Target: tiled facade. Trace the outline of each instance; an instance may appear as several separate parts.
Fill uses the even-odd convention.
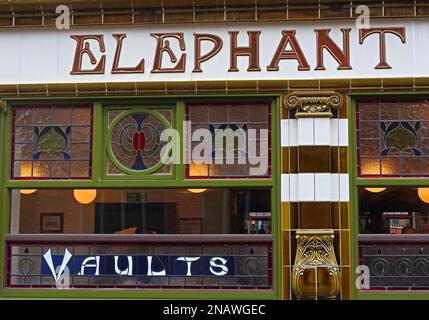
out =
[[[296,256],[296,231],[301,230],[332,230],[334,234],[334,249],[340,271],[341,288],[337,298],[344,299],[350,299],[350,265],[349,252],[350,240],[349,217],[349,182],[347,158],[348,136],[347,101],[343,96],[343,103],[333,117],[308,117],[296,119],[293,110],[289,109],[286,102],[282,107],[281,133],[282,159],[282,169],[281,182],[282,194],[281,198],[282,204],[281,217],[282,221],[283,251],[283,299],[296,299],[291,280]],[[317,281],[313,284],[316,293]],[[317,97],[317,92],[312,93]]]
[[[276,138],[280,152],[279,171],[272,174],[279,176],[278,194],[280,222],[277,243],[280,243],[280,261],[274,266],[280,274],[278,287],[281,299],[351,299],[353,288],[353,248],[357,247],[352,236],[353,231],[351,195],[356,187],[351,180],[350,156],[354,149],[355,133],[350,130],[349,123],[355,119],[351,111],[352,97],[369,94],[421,93],[429,90],[429,77],[384,78],[354,79],[262,80],[155,81],[99,82],[12,84],[0,84],[0,98],[5,99],[83,98],[91,100],[94,96],[107,99],[125,96],[132,99],[145,95],[173,99],[177,97],[207,95],[216,100],[218,96],[223,98],[265,95],[277,102],[272,104],[279,108],[277,123],[279,134]],[[351,1],[340,5],[333,1],[209,1],[201,0],[175,5],[176,1],[142,1],[125,1],[123,8],[118,8],[114,1],[71,1],[73,12],[73,25],[142,25],[152,23],[164,24],[221,22],[318,21],[329,19],[349,21],[357,16],[353,10],[358,3]],[[26,26],[37,27],[53,26],[54,21],[52,11],[56,3],[48,1],[23,3],[17,2],[0,5],[0,26],[5,28]],[[415,1],[407,5],[396,1],[359,1],[359,4],[368,4],[371,9],[371,16],[380,18],[403,17],[409,18],[429,16],[429,6],[423,1]],[[295,94],[299,96],[317,97],[339,95],[341,102],[329,111],[301,116],[296,106],[291,106],[286,97]],[[318,264],[301,264],[304,241],[315,247],[320,246],[328,258]],[[197,211],[201,203],[190,199],[188,211]],[[302,271],[305,277],[300,285],[298,274]],[[31,225],[31,218],[23,222],[26,227]],[[309,267],[310,273],[301,270],[303,266]],[[327,276],[330,271],[335,276]],[[5,109],[3,102],[0,111]],[[213,211],[219,210],[214,206]]]

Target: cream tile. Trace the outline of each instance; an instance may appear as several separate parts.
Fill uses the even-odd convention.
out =
[[[339,192],[340,196],[340,201],[345,201],[345,202],[349,201],[349,175],[347,174],[340,174]]]
[[[299,201],[315,201],[315,174],[313,173],[302,173],[304,174],[299,174],[298,183]]]
[[[330,145],[330,124],[331,120],[328,118],[315,118],[314,121],[314,144],[317,145]]]
[[[331,201],[339,201],[340,199],[340,179],[339,174],[331,174],[330,177],[331,182],[330,187],[331,197]]]
[[[296,119],[289,119],[289,140],[290,146],[298,146],[298,120]]]
[[[281,200],[282,202],[286,202],[290,201],[290,178],[289,174],[282,174],[281,177]]]
[[[300,200],[299,197],[299,190],[298,186],[299,186],[298,174],[290,174],[289,181],[290,181],[289,186],[289,190],[290,202],[296,202]]]
[[[348,119],[339,119],[339,146],[348,146]]]
[[[331,119],[330,122],[330,145],[333,146],[338,146],[339,142],[339,120],[337,119]]]
[[[301,145],[314,145],[314,119],[312,118],[301,118],[297,120],[298,124],[298,144]]]
[[[282,119],[281,122],[281,146],[284,147],[289,147],[290,145],[290,141],[289,124],[289,120],[287,119]]]
[[[331,174],[329,173],[316,173],[315,176],[315,201],[331,201]]]

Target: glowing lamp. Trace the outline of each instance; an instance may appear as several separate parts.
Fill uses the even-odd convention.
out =
[[[36,189],[20,189],[20,193],[24,195],[29,195],[34,193],[38,190]]]
[[[364,188],[368,191],[374,193],[378,193],[383,191],[387,188]]]
[[[88,204],[94,201],[97,195],[97,190],[93,189],[75,189],[73,193],[75,198],[75,200],[81,204]]]
[[[23,177],[31,177],[32,173],[32,167],[31,163],[22,163],[20,169],[20,176]],[[20,193],[24,195],[29,195],[34,193],[38,190],[36,189],[20,189]],[[34,177],[35,176],[37,176],[35,171]]]
[[[187,189],[189,192],[194,193],[202,193],[206,191],[208,189]]]
[[[426,203],[429,203],[429,188],[418,188],[418,195],[421,200]]]

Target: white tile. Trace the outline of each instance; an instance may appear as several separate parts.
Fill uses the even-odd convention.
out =
[[[289,120],[287,119],[282,119],[281,122],[281,146],[284,147],[289,147],[290,143],[289,122]]]
[[[413,57],[412,61],[413,65],[413,76],[418,77],[425,76],[429,71],[429,66],[427,63],[427,52],[421,49],[422,43],[427,43],[427,39],[429,39],[429,29],[427,26],[427,20],[425,19],[419,20],[421,19],[417,19],[412,22],[412,26],[414,39],[413,44]],[[409,41],[407,38],[407,42]]]
[[[339,119],[339,146],[348,146],[348,119]]]
[[[330,145],[333,146],[338,146],[339,142],[339,120],[337,119],[331,119],[330,122]]]
[[[20,31],[4,29],[0,37],[3,47],[0,65],[0,83],[16,83],[16,74],[21,75],[21,83],[45,83],[53,81],[72,83],[81,82],[97,82],[164,81],[175,80],[179,81],[246,80],[250,79],[261,80],[285,79],[285,74],[290,79],[380,78],[425,77],[429,76],[429,66],[427,59],[429,31],[427,19],[388,21],[389,27],[406,27],[406,42],[402,43],[398,37],[392,34],[386,35],[387,60],[392,69],[376,70],[375,66],[379,63],[379,36],[375,35],[368,36],[361,45],[358,41],[350,41],[350,47],[352,70],[338,70],[338,63],[329,52],[323,51],[326,70],[314,70],[317,58],[314,48],[315,36],[314,29],[319,27],[332,29],[329,36],[341,47],[344,38],[340,28],[351,27],[350,39],[357,40],[359,31],[354,26],[354,21],[292,22],[288,24],[288,28],[296,30],[296,35],[312,69],[308,71],[299,71],[295,59],[283,59],[279,64],[279,71],[268,71],[266,67],[270,62],[279,42],[284,23],[276,22],[262,25],[258,22],[224,23],[218,23],[190,25],[185,24],[136,26],[111,26],[74,28],[70,31],[64,30],[58,33],[59,45],[57,46],[56,30],[47,28],[43,30],[28,28],[22,29],[22,33],[31,37],[24,36],[22,51],[20,47]],[[106,75],[69,75],[73,61],[76,42],[69,37],[74,34],[103,34],[105,38]],[[156,42],[150,33],[183,31],[186,47],[186,71],[182,73],[151,73]],[[228,72],[228,60],[230,48],[228,31],[239,30],[238,46],[249,45],[248,30],[261,30],[260,41],[260,71],[254,72],[246,71],[250,58],[243,56],[237,58],[240,72]],[[223,39],[223,48],[213,57],[202,64],[203,73],[193,73],[194,53],[193,49],[194,33],[214,33]],[[126,74],[110,75],[110,70],[116,46],[112,33],[126,33],[127,37],[123,44],[121,66],[134,66],[141,58],[145,59],[146,72],[142,74]],[[178,46],[178,42],[171,38],[170,44],[177,57],[183,53]],[[386,27],[387,21],[371,21],[371,27]],[[212,47],[211,42],[205,41],[202,45],[202,52],[207,53]],[[95,52],[97,45],[91,40]],[[101,53],[96,51],[98,60]],[[22,71],[18,70],[23,63]]]
[[[296,119],[289,119],[289,142],[290,146],[298,146],[298,120]]]
[[[22,33],[21,59],[20,78],[20,83],[58,83],[57,75],[58,65],[57,61],[59,56],[58,49],[58,44],[59,32],[55,29],[45,29],[43,30],[35,29],[33,30],[27,30]]]
[[[312,118],[299,118],[298,121],[298,144],[301,145],[314,145],[314,119]]]
[[[290,191],[290,186],[289,188],[290,180],[289,174],[282,174],[281,177],[281,200],[282,202],[286,202],[290,201],[290,195],[289,197]]]
[[[0,62],[0,83],[5,84],[15,84],[19,82],[20,70],[22,62],[21,55],[21,33],[22,31],[18,29],[14,29],[13,32],[6,32],[2,31],[0,34],[0,41],[2,45],[1,57]]]
[[[331,174],[330,177],[331,183],[330,185],[331,201],[339,201],[340,199],[340,175],[338,174]]]
[[[314,121],[314,145],[330,145],[330,119],[328,118],[315,118]]]
[[[291,202],[304,201],[311,202],[318,201],[322,202],[327,201],[334,201],[349,202],[349,174],[315,173],[301,173],[299,174],[281,174],[281,202]]]
[[[303,174],[299,174],[298,180],[298,185],[299,201],[315,201],[315,174],[313,173],[307,173]]]
[[[315,176],[315,201],[331,201],[331,174],[329,173],[316,173]]]
[[[285,119],[281,120],[281,147],[287,147],[303,145],[319,145],[342,146],[348,146],[348,119],[309,118],[301,118],[299,119]]]
[[[300,200],[299,198],[298,181],[298,174],[290,174],[289,177],[289,198],[291,202],[296,202]]]
[[[340,201],[347,202],[349,201],[349,175],[347,174],[340,174],[340,182],[339,186],[340,192]]]

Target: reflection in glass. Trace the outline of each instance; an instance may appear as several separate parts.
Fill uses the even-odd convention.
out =
[[[406,187],[393,187],[377,193],[371,192],[364,188],[358,188],[359,202],[359,264],[369,268],[368,286],[359,290],[387,290],[391,291],[400,290],[404,291],[419,290],[429,290],[429,247],[428,243],[429,227],[429,204],[422,201],[428,188]]]
[[[73,234],[215,234],[271,234],[271,193],[269,189],[208,189],[203,192],[194,193],[186,189],[104,189],[91,190],[95,199],[84,204],[79,203],[76,198],[79,189],[39,189],[33,194],[21,194],[18,189],[12,191],[11,219],[13,228],[12,233],[41,233],[40,220],[41,215],[49,213],[62,214],[64,218],[63,232]],[[83,190],[85,195],[88,190]]]
[[[359,230],[361,234],[414,234],[429,233],[429,204],[423,201],[419,195],[418,188],[401,188],[387,188],[381,192],[372,192],[366,188],[359,188]]]

